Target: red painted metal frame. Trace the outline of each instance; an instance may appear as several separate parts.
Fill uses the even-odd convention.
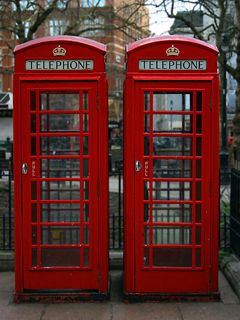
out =
[[[154,299],[171,295],[176,297],[188,295],[207,295],[218,296],[218,211],[219,205],[218,192],[219,158],[219,83],[217,71],[217,56],[218,52],[216,48],[199,40],[182,37],[168,36],[170,37],[155,37],[138,41],[127,47],[127,77],[125,81],[124,134],[124,227],[125,234],[124,267],[124,290],[127,297],[131,300],[134,296],[140,298],[154,296]],[[143,133],[139,125],[143,111],[139,110],[143,105],[143,91],[164,91],[167,87],[172,92],[194,92],[201,90],[205,96],[206,110],[204,125],[207,133],[203,137],[208,146],[206,157],[204,182],[207,189],[203,190],[206,200],[205,205],[208,215],[205,225],[206,229],[204,245],[206,264],[198,270],[193,283],[189,285],[185,277],[188,273],[187,268],[181,268],[182,276],[177,275],[177,268],[154,268],[157,270],[148,272],[149,276],[145,276],[138,270],[142,253],[139,249],[142,245],[143,233],[143,224],[137,215],[143,216],[143,188],[139,187],[141,180],[135,172],[135,162],[143,150]],[[142,59],[151,60],[165,59],[181,59],[192,60],[203,59],[207,60],[207,70],[201,71],[160,71],[138,70],[138,61]],[[180,51],[179,57],[166,57],[166,49],[174,44]],[[204,273],[206,287],[200,288]],[[161,178],[160,181],[168,181],[171,179]],[[171,181],[177,181],[181,180],[172,178]],[[170,112],[159,112],[165,114]],[[183,136],[188,134],[180,134]]]
[[[87,298],[100,299],[108,296],[109,285],[108,276],[108,149],[108,133],[107,84],[104,61],[106,50],[105,46],[94,41],[77,37],[62,36],[58,37],[51,37],[35,40],[16,47],[15,52],[14,97],[14,142],[15,210],[15,301],[39,300],[38,290],[43,289],[45,280],[45,288],[50,299],[52,290],[59,289],[59,297],[61,289],[67,289],[70,296],[72,289],[73,300],[77,300],[76,296]],[[95,125],[91,128],[97,140],[91,147],[95,149],[96,158],[92,163],[92,173],[95,172],[93,191],[97,201],[94,202],[96,216],[94,220],[95,230],[94,250],[91,255],[94,260],[95,284],[91,278],[84,277],[84,268],[60,268],[54,268],[46,273],[46,278],[43,274],[43,270],[30,271],[39,275],[40,281],[32,282],[28,278],[32,294],[26,292],[25,282],[29,272],[26,268],[29,264],[30,256],[26,256],[26,252],[30,253],[31,239],[25,235],[25,225],[29,222],[28,229],[31,225],[30,214],[23,209],[29,207],[29,195],[24,190],[24,179],[28,180],[26,176],[22,177],[21,170],[22,163],[28,161],[26,152],[29,148],[29,142],[21,140],[25,133],[30,135],[29,128],[30,115],[26,103],[30,89],[38,91],[58,90],[80,92],[84,90],[91,90],[91,112],[95,114]],[[25,71],[25,60],[32,59],[53,60],[52,50],[58,45],[62,45],[68,52],[63,59],[90,59],[94,61],[94,70],[68,71]],[[64,283],[64,272],[69,273],[82,273],[82,279],[72,276],[71,285],[66,278]],[[56,291],[51,297],[56,301]],[[72,132],[63,135],[76,135]],[[45,136],[55,135],[46,133]],[[58,178],[59,181],[67,179]],[[56,284],[58,280],[62,285]],[[53,225],[51,222],[46,225]]]

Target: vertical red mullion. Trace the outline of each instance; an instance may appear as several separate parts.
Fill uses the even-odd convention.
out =
[[[153,91],[150,91],[150,108],[149,113],[150,121],[149,136],[150,134],[149,153],[150,172],[149,179],[149,188],[150,192],[149,199],[149,214],[150,212],[149,219],[149,225],[150,229],[149,230],[149,265],[151,270],[153,267],[153,246],[152,248],[153,242],[152,240],[153,236],[153,223],[152,219],[153,215],[152,213],[153,203],[152,205],[153,197]]]
[[[191,185],[192,193],[192,268],[195,269],[196,267],[196,100],[197,98],[196,91],[193,91],[192,95],[193,95],[192,99],[193,107],[192,131],[192,187]]]
[[[39,155],[41,154],[40,145],[39,135],[40,131],[40,97],[39,90],[37,90],[36,93],[36,168],[38,168],[37,172],[39,172],[39,177],[37,174],[37,268],[41,267],[41,236],[40,223],[41,219],[40,204],[41,195],[39,178],[41,177],[41,167]]]
[[[83,202],[84,196],[84,191],[83,186],[84,188],[83,173],[83,149],[84,151],[83,144],[83,92],[79,90],[79,135],[80,153],[79,157],[80,163],[80,178],[79,176],[80,184],[80,206],[79,204],[80,210],[80,249],[79,247],[80,253],[80,267],[84,266],[83,260],[84,256],[83,251],[84,236],[83,232],[84,232],[83,224],[84,216],[83,212],[84,208]]]

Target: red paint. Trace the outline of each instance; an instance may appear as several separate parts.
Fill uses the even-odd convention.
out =
[[[106,47],[94,41],[75,37],[61,36],[40,39],[15,47],[14,108],[15,204],[15,232],[16,300],[22,299],[28,290],[35,294],[41,290],[46,292],[67,290],[69,294],[75,296],[76,290],[81,291],[86,297],[86,292],[107,296],[108,290],[108,141],[107,123],[108,119],[107,102],[107,85],[104,62]],[[57,60],[92,60],[94,64],[93,70],[25,70],[26,60]],[[53,49],[60,47],[66,51],[65,56],[53,56]],[[28,164],[28,174],[22,174],[22,163]]]
[[[125,96],[124,125],[125,129],[124,156],[124,214],[125,245],[124,260],[125,294],[130,297],[144,295],[193,295],[198,294],[213,295],[218,292],[218,181],[219,164],[218,155],[219,127],[219,83],[217,71],[217,58],[218,52],[216,48],[198,40],[181,37],[170,36],[144,39],[127,46],[127,56],[128,66],[125,84]],[[181,60],[206,60],[207,70],[139,70],[139,60],[161,60],[172,61],[170,65]],[[178,56],[167,56],[166,51],[173,46],[180,52]],[[135,171],[135,161],[139,161],[143,165],[141,171]]]

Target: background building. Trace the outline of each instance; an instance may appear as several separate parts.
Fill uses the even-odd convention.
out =
[[[142,0],[131,0],[127,2],[120,0],[52,0],[20,1],[20,7],[16,6],[19,1],[11,0],[1,6],[0,31],[0,92],[13,92],[12,84],[14,67],[14,63],[13,50],[16,45],[25,41],[45,36],[54,36],[66,34],[87,37],[106,44],[108,51],[106,59],[106,66],[109,88],[109,120],[121,121],[122,117],[123,97],[123,84],[125,72],[125,45],[133,41],[149,36],[149,13]],[[40,16],[43,20],[40,24],[36,23]]]

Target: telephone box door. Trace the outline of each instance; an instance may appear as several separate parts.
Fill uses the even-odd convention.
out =
[[[135,253],[135,288],[135,292],[192,293],[208,292],[211,279],[209,278],[210,258],[211,219],[210,192],[210,136],[211,82],[185,82],[137,82],[135,89],[135,168]]]
[[[22,114],[26,115],[22,119],[22,181],[23,243],[23,284],[24,290],[31,289],[83,289],[99,289],[98,268],[99,247],[98,236],[98,147],[98,114],[96,104],[97,82],[47,82],[43,83],[35,81],[30,83],[22,82],[21,88]]]

